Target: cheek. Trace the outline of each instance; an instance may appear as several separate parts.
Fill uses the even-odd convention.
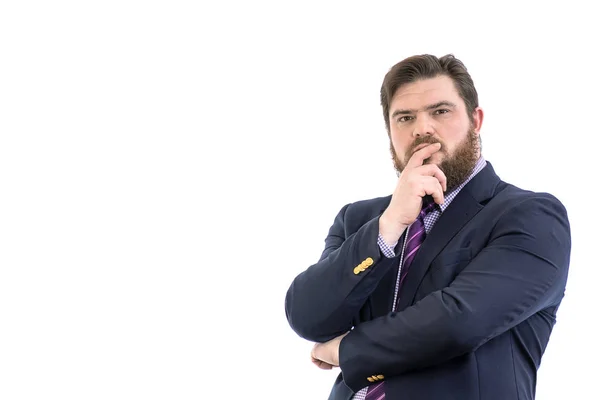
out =
[[[394,148],[396,153],[401,157],[403,156],[408,146],[408,141],[404,140],[399,136],[401,135],[396,135],[392,134],[392,144]]]
[[[454,156],[454,155],[456,151],[464,141],[467,137],[463,135],[456,135],[456,136],[444,142],[445,146],[445,155],[450,157]]]
[[[448,123],[445,127],[441,135],[446,146],[449,154],[452,154],[456,148],[458,144],[465,140],[466,136],[466,132],[469,132],[470,126],[467,121],[457,120],[453,120]]]

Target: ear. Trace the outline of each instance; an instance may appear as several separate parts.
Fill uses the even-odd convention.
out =
[[[477,107],[474,111],[472,115],[473,117],[473,128],[476,133],[479,134],[481,129],[482,123],[483,123],[484,113],[481,107]]]

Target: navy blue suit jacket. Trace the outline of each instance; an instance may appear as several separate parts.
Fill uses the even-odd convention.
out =
[[[487,166],[466,185],[439,218],[414,259],[400,294],[398,312],[391,312],[399,258],[385,258],[377,244],[379,217],[389,204],[391,196],[358,202],[344,206],[336,217],[325,241],[325,248],[319,261],[298,275],[289,287],[285,301],[286,316],[293,330],[301,337],[314,342],[324,342],[350,331],[340,344],[340,374],[333,386],[329,400],[346,400],[375,379],[385,381],[386,400],[481,399],[486,400],[533,399],[535,395],[536,374],[556,319],[556,313],[564,294],[568,272],[571,245],[570,228],[567,213],[562,204],[550,194],[526,191],[501,181],[488,161]]]

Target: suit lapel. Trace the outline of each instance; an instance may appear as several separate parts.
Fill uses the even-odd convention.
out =
[[[482,202],[486,201],[493,196],[494,190],[500,181],[489,162],[487,166],[478,173],[460,192],[439,218],[421,246],[413,261],[401,290],[398,308],[399,312],[413,303],[417,290],[427,272],[432,261],[461,229],[465,225],[483,208]]]

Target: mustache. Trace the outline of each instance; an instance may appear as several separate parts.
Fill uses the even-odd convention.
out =
[[[418,137],[413,143],[407,151],[406,155],[407,153],[408,158],[413,154],[415,149],[419,146],[423,144],[431,144],[440,143],[441,147],[440,151],[443,152],[445,151],[445,144],[437,139],[433,137],[429,136],[424,136],[422,137]]]

